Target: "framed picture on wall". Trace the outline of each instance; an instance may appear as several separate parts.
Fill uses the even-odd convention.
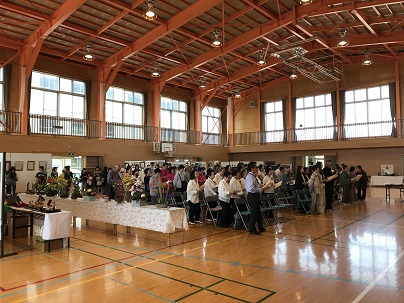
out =
[[[40,166],[43,166],[45,171],[47,168],[47,162],[45,161],[39,161],[39,165],[38,170]]]
[[[15,161],[15,165],[16,171],[23,171],[23,169],[24,161]]]
[[[35,161],[27,161],[27,171],[33,171],[35,168]]]

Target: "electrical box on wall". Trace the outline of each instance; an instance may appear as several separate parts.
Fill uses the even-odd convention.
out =
[[[250,107],[256,107],[256,101],[252,100],[251,102],[250,100]]]

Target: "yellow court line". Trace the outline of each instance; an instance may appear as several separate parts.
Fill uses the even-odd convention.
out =
[[[72,284],[53,290],[40,294],[30,297],[18,300],[12,302],[15,303],[22,302],[39,297],[63,290],[79,285],[97,280],[98,279],[107,277],[111,275],[113,275],[135,269],[138,267],[143,266],[173,257],[176,257],[176,255],[170,255],[165,257],[134,266],[130,268],[123,269],[115,272],[92,278],[88,280]],[[222,240],[211,243],[206,245],[207,246],[215,245],[216,244],[224,241],[228,241],[239,237],[246,236],[248,235],[246,234],[243,234],[239,235]],[[196,247],[185,252],[188,252],[199,249],[203,248],[205,246],[199,246],[201,247]]]

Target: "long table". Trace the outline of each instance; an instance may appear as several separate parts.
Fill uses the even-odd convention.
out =
[[[68,249],[70,246],[70,224],[72,216],[70,211],[64,211],[52,213],[45,213],[26,208],[22,208],[11,206],[8,208],[12,210],[13,222],[16,222],[16,217],[19,213],[28,214],[30,218],[29,225],[25,227],[30,229],[30,235],[33,236],[33,222],[34,216],[43,216],[44,220],[42,238],[43,240],[48,242],[59,239],[68,238]],[[13,239],[15,239],[15,225],[14,223],[12,232],[13,234]],[[51,246],[49,242],[48,248],[48,253]]]
[[[52,197],[56,204],[57,208],[70,211],[73,217],[73,224],[75,227],[75,222],[77,217],[84,219],[113,224],[114,226],[113,234],[117,236],[117,225],[128,226],[127,232],[130,232],[130,227],[140,228],[169,234],[168,235],[168,243],[170,246],[170,234],[175,232],[176,229],[181,229],[182,233],[182,242],[183,240],[183,229],[188,230],[188,223],[186,214],[184,208],[173,207],[167,208],[159,208],[154,205],[138,207],[140,206],[134,206],[130,203],[105,202],[93,201],[84,201],[81,199],[64,199],[57,197]],[[21,194],[20,197],[24,202],[37,199],[38,196]]]

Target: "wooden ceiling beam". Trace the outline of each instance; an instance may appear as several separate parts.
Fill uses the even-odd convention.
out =
[[[197,16],[221,2],[223,0],[212,0],[208,1],[199,1],[193,4],[179,13],[175,16],[167,21],[167,24],[162,24],[157,27],[135,41],[131,45],[126,47],[120,51],[111,56],[104,61],[105,68],[110,68],[114,66],[120,60],[125,60],[136,52],[141,50],[145,48],[156,41],[185,24]]]

